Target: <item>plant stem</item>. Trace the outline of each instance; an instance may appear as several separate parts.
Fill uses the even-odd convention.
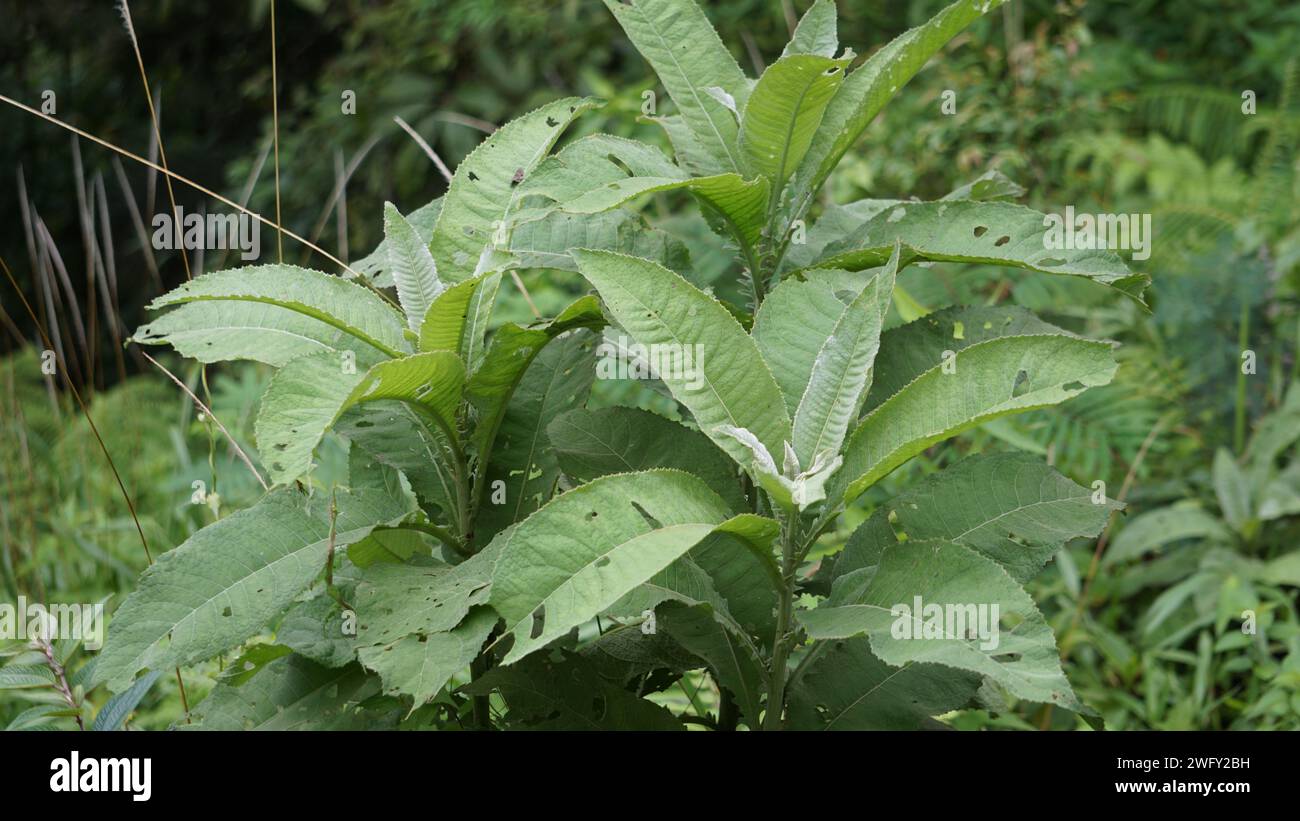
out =
[[[47,665],[55,677],[57,690],[69,708],[76,711],[75,720],[80,730],[85,729],[80,712],[81,706],[74,697],[67,680],[64,668],[56,658],[52,644],[46,638],[40,638],[39,643],[39,648],[45,658]]]
[[[490,710],[490,696],[484,695],[474,695],[472,700],[473,720],[476,729],[483,730],[492,730]],[[490,660],[488,656],[481,655],[470,664],[471,681],[478,681],[490,668]]]
[[[782,530],[782,582],[768,686],[767,707],[762,726],[764,730],[780,729],[783,712],[787,672],[786,668],[793,635],[793,613],[794,579],[797,562],[795,546],[797,541],[796,527],[797,520],[793,515]]]

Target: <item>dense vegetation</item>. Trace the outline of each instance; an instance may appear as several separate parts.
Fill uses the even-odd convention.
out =
[[[1295,20],[1261,2],[1222,22],[1214,9],[1114,28],[1114,4],[956,3],[902,20],[817,0],[797,18],[791,4],[728,4],[725,13],[682,0],[609,0],[512,14],[513,4],[445,3],[436,21],[417,3],[347,13],[287,7],[343,50],[294,41],[305,68],[288,76],[280,115],[283,204],[260,172],[270,143],[251,133],[218,171],[252,208],[335,250],[335,261],[285,239],[282,263],[241,267],[153,254],[143,237],[115,260],[108,228],[133,236],[108,153],[24,182],[52,237],[90,232],[84,285],[56,273],[81,261],[14,223],[7,263],[3,392],[3,578],[6,598],[110,603],[106,648],[8,641],[0,677],[0,720],[10,726],[522,728],[1295,728],[1300,725],[1299,387],[1297,178],[1300,89]],[[1078,210],[1154,215],[1151,256],[1045,247],[1044,213]],[[993,608],[993,634],[900,636],[898,603]],[[426,154],[385,122],[402,114],[456,169],[443,181]],[[71,170],[83,215],[44,197]],[[656,379],[609,379],[610,351],[627,363]],[[44,143],[60,136],[53,125],[9,111]],[[338,88],[355,88],[364,116],[340,115]],[[94,80],[127,87],[134,56],[121,68]],[[558,25],[575,34],[558,49],[540,42]],[[259,106],[270,78],[256,75],[245,95]],[[41,351],[54,346],[58,375],[43,373]],[[318,239],[338,216],[336,244]]]

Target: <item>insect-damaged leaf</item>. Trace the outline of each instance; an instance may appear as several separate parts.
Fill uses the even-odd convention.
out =
[[[143,574],[139,588],[116,611],[108,640],[98,658],[95,680],[121,692],[141,668],[156,670],[203,661],[247,639],[281,611],[324,569],[330,535],[330,497],[322,493],[309,498],[287,489],[272,492],[254,507],[239,511],[204,528],[178,547],[166,553]],[[375,526],[394,524],[410,513],[388,493],[364,492],[338,492],[334,540],[336,551],[366,536]]]
[[[501,127],[470,153],[457,168],[443,202],[430,242],[430,248],[440,275],[453,284],[473,276],[484,251],[492,246],[518,204],[518,187],[542,160],[566,127],[580,114],[602,103],[594,98],[566,98],[545,105]]]
[[[718,529],[728,530],[728,507],[698,479],[677,471],[656,470],[603,477],[557,497],[518,525],[497,538],[502,554],[494,570],[490,605],[506,619],[506,631],[515,637],[505,663],[517,661],[600,613]]]

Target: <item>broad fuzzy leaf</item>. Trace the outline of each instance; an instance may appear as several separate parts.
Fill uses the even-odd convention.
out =
[[[499,289],[502,274],[497,272],[482,275],[481,282],[470,299],[463,327],[460,351],[468,373],[474,373],[479,369],[486,354],[486,338],[488,325]]]
[[[767,68],[752,92],[742,118],[739,141],[746,173],[762,175],[771,181],[774,191],[780,190],[806,153],[829,102],[843,82],[852,55],[838,60],[807,54],[784,56]]]
[[[406,636],[391,644],[362,648],[359,653],[361,663],[381,676],[385,693],[413,696],[412,711],[432,699],[455,674],[468,667],[478,654],[499,618],[489,607],[475,609],[461,624],[450,631]]]
[[[1112,251],[1101,249],[1069,249],[1049,247],[1051,238],[1042,213],[1012,203],[959,201],[947,202],[902,203],[873,216],[850,235],[826,247],[823,257],[812,264],[819,267],[859,270],[884,264],[897,241],[905,245],[904,264],[917,260],[975,263],[1010,266],[1046,273],[1079,276],[1113,287],[1142,304],[1141,294],[1149,283],[1148,276],[1132,273],[1120,257]]]
[[[837,31],[837,13],[835,0],[815,0],[802,17],[797,25],[792,38],[783,51],[782,57],[800,54],[807,54],[825,57],[833,57],[838,48]]]
[[[689,252],[685,244],[668,233],[650,227],[640,215],[622,209],[594,214],[575,214],[553,212],[540,219],[516,225],[512,233],[510,251],[522,268],[545,268],[576,271],[576,265],[568,251],[573,248],[587,248],[616,251],[656,261],[673,271],[686,274],[690,268]]]
[[[343,610],[337,601],[327,593],[323,592],[313,598],[294,605],[286,614],[276,631],[276,643],[289,648],[294,652],[326,667],[341,667],[356,660],[355,631],[345,622]],[[349,550],[374,538],[374,532],[366,539],[349,546]],[[344,594],[350,601],[352,585],[344,589]],[[339,574],[336,570],[334,583],[339,584]],[[403,531],[381,531],[391,533]]]
[[[572,479],[586,481],[609,474],[640,471],[655,468],[674,468],[699,477],[736,512],[745,509],[745,500],[740,488],[737,469],[727,456],[702,433],[648,411],[624,407],[611,407],[598,410],[573,410],[556,416],[549,424],[547,431],[561,468]]]
[[[737,124],[732,112],[708,92],[708,88],[719,88],[743,106],[748,86],[745,76],[694,0],[635,0],[631,3],[604,1],[637,49],[653,68],[703,152],[703,158],[712,172],[740,172],[741,165],[737,143]]]
[[[486,542],[502,529],[529,515],[549,499],[559,478],[560,466],[547,432],[547,424],[560,414],[586,404],[595,374],[596,336],[584,330],[578,330],[559,339],[542,350],[527,369],[506,406],[492,451],[486,480],[489,488],[496,488],[498,480],[504,484],[504,501],[499,504],[494,491],[486,495],[475,525],[475,538],[480,543]]]
[[[288,489],[273,492],[253,507],[237,512],[204,528],[180,546],[162,555],[142,576],[140,585],[115,612],[108,640],[99,656],[94,679],[119,692],[129,685],[136,672],[143,668],[157,670],[204,660],[233,647],[254,634],[292,602],[295,596],[323,571],[330,534],[330,498],[322,493],[309,498]],[[340,493],[336,496],[335,547],[337,551],[369,534],[375,526],[394,524],[410,513],[387,494],[370,492]]]
[[[737,172],[693,177],[667,160],[658,149],[635,141],[598,134],[579,140],[539,166],[533,180],[521,190],[521,194],[550,200],[555,208],[574,214],[596,214],[616,208],[639,196],[680,189],[692,192],[727,221],[735,235],[751,245],[757,242],[765,220],[770,187],[766,181],[759,179],[747,181]],[[546,211],[547,207],[537,207],[521,213],[520,219],[535,219]]]
[[[780,388],[790,415],[796,414],[819,356],[839,323],[845,317],[848,306],[860,297],[867,286],[873,286],[876,277],[852,272],[814,269],[801,278],[792,277],[785,279],[769,293],[756,314],[752,336]],[[888,292],[879,295],[887,298]]]
[[[419,333],[427,311],[445,287],[438,277],[436,265],[425,242],[413,227],[391,203],[386,202],[384,206],[385,239],[388,244],[389,268],[397,290],[400,303],[406,315],[409,326],[413,332]]]
[[[255,424],[259,449],[276,485],[294,481],[310,468],[313,451],[326,431],[349,409],[359,404],[392,399],[410,405],[421,417],[449,437],[455,437],[455,415],[464,383],[464,367],[452,352],[440,351],[409,356],[379,363],[364,374],[347,373],[334,354],[317,354],[296,359],[277,372],[268,386]]]
[[[389,242],[383,239],[369,255],[351,264],[351,268],[377,287],[390,288],[395,286],[389,264]],[[416,231],[423,242],[427,245],[442,206],[442,197],[438,197],[405,215],[406,220]]]
[[[881,332],[890,307],[901,248],[896,248],[888,263],[846,307],[830,331],[814,358],[805,389],[794,417],[793,446],[801,468],[810,465],[819,454],[839,454],[847,429],[856,418],[871,383],[872,368],[879,346]]]
[[[790,423],[779,389],[753,341],[724,306],[677,275],[652,262],[612,253],[574,250],[580,272],[595,286],[612,315],[636,342],[645,345],[676,346],[669,350],[699,352],[691,375],[683,368],[660,376],[675,398],[691,411],[701,430],[742,466],[750,464],[750,452],[736,440],[717,431],[720,426],[729,425],[751,431],[770,451],[779,452],[790,437]]]
[[[890,667],[872,653],[869,639],[861,637],[825,643],[814,648],[815,658],[792,684],[786,726],[800,730],[907,730],[938,729],[943,727],[931,717],[965,706],[978,690],[980,678],[972,674],[929,664],[906,663],[900,667]]]
[[[1030,597],[997,563],[966,547],[942,541],[906,542],[887,547],[864,593],[853,602],[821,607],[799,614],[811,638],[822,640],[847,638],[864,633],[869,636],[873,653],[886,663],[899,666],[914,662],[935,663],[987,676],[1017,697],[1076,710],[1080,707],[1061,669],[1053,632]],[[910,632],[898,631],[899,619],[911,622]],[[911,612],[918,596],[923,604],[922,612]],[[961,610],[963,625],[948,616]],[[975,617],[979,606],[985,608],[982,623]],[[1000,622],[992,620],[992,607],[997,606]]]
[[[180,352],[207,362],[247,357],[279,366],[302,354],[331,350],[357,350],[360,344],[378,354],[394,358],[412,349],[403,334],[403,317],[378,295],[354,283],[321,272],[287,265],[264,265],[214,272],[195,278],[149,303],[152,311],[175,305],[194,304],[183,317],[142,326],[133,340],[146,344],[176,343]],[[353,338],[356,342],[344,342],[338,332]],[[261,304],[262,310],[253,310],[247,303]],[[241,333],[230,332],[243,327]]]
[[[509,323],[496,330],[482,364],[468,382],[466,396],[478,412],[478,420],[471,441],[480,460],[489,458],[511,397],[537,354],[555,337],[569,330],[600,327],[605,323],[597,300],[589,295],[574,302],[553,320],[528,328]]]
[[[908,540],[943,539],[968,546],[1002,565],[1015,580],[1022,583],[1035,576],[1059,549],[1075,538],[1095,538],[1105,526],[1111,512],[1123,506],[1111,499],[1095,505],[1090,489],[1081,487],[1032,455],[1015,453],[973,456],[928,477],[878,509],[854,532],[835,565],[836,578],[876,564],[883,549],[897,542],[895,531],[906,534]]]
[[[473,606],[487,603],[493,567],[500,553],[500,547],[490,546],[459,564],[453,565],[426,558],[412,564],[376,564],[363,570],[357,588],[355,605],[358,618],[357,646],[391,645],[405,636],[448,632],[462,622]]]
[[[657,615],[657,626],[669,634],[683,647],[706,661],[717,684],[730,691],[737,703],[742,721],[753,729],[758,727],[766,678],[760,662],[742,641],[719,622],[708,605],[686,606],[676,603],[662,609]]]
[[[1068,332],[1041,320],[1026,309],[1013,306],[990,306],[986,307],[957,307],[940,310],[885,332],[882,336],[872,386],[862,413],[869,413],[940,362],[944,351],[958,352],[973,345],[1002,337],[1055,334],[1073,336]]]
[[[474,276],[482,253],[494,244],[494,237],[509,220],[518,203],[518,186],[535,169],[567,126],[580,114],[600,104],[596,99],[565,98],[545,105],[503,126],[492,134],[460,163],[446,194],[429,244],[441,277],[453,284]]]
[[[991,169],[969,183],[964,184],[940,198],[946,201],[963,200],[984,201],[1002,201],[1018,199],[1026,193],[1026,189],[996,169]]]
[[[448,519],[454,514],[456,501],[456,486],[448,454],[450,441],[445,434],[408,404],[393,400],[367,402],[356,406],[342,414],[333,426],[334,430],[375,461],[402,472],[422,504],[439,508]]]
[[[493,668],[483,677],[460,690],[464,695],[490,695],[497,691],[510,706],[507,722],[510,728],[536,730],[683,730],[683,726],[668,709],[638,696],[624,688],[623,684],[602,677],[596,664],[585,656],[565,652],[558,661],[544,654],[535,655],[518,664]]]
[[[464,362],[466,327],[475,297],[485,280],[497,275],[486,275],[464,281],[442,291],[432,301],[423,317],[419,330],[419,348],[421,352],[450,351],[462,356]]]
[[[603,477],[557,497],[524,521],[499,537],[501,555],[493,572],[490,604],[506,621],[506,630],[515,640],[504,662],[509,664],[542,647],[600,613],[719,528],[730,514],[723,501],[698,479],[677,471],[656,470]]]
[[[1117,367],[1110,343],[1056,335],[1000,337],[955,352],[951,360],[956,372],[946,373],[942,360],[864,417],[845,446],[845,463],[833,481],[832,499],[842,488],[844,501],[850,501],[885,475],[921,451],[960,432],[998,417],[1060,403],[1091,387],[1109,383]]]
[[[953,37],[981,15],[1002,4],[1003,0],[959,0],[946,8],[924,25],[908,30],[877,51],[846,79],[824,113],[822,124],[796,173],[793,190],[795,194],[793,214],[797,216],[803,213],[825,180],[846,152],[850,149],[889,100]]]
[[[195,711],[195,724],[183,726],[196,730],[355,730],[375,727],[373,719],[359,710],[358,704],[378,692],[378,682],[355,664],[337,668],[323,667],[295,654],[273,661],[249,680],[239,686],[219,683]]]
[[[727,601],[716,588],[711,577],[688,555],[679,558],[601,613],[609,617],[629,619],[641,616],[648,610],[655,611],[665,602],[677,602],[690,607],[707,606],[712,617],[743,641],[753,654],[758,655],[758,647],[753,642],[753,634],[732,616]],[[773,521],[754,516],[758,524]],[[769,586],[768,591],[774,596],[775,589]],[[773,539],[779,533],[772,532]]]

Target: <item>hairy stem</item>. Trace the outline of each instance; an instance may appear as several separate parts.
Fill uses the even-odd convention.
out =
[[[764,730],[780,729],[783,713],[788,659],[793,637],[793,614],[794,580],[798,560],[796,552],[797,536],[797,518],[792,516],[782,529],[782,583],[768,684],[767,707],[762,726]]]

